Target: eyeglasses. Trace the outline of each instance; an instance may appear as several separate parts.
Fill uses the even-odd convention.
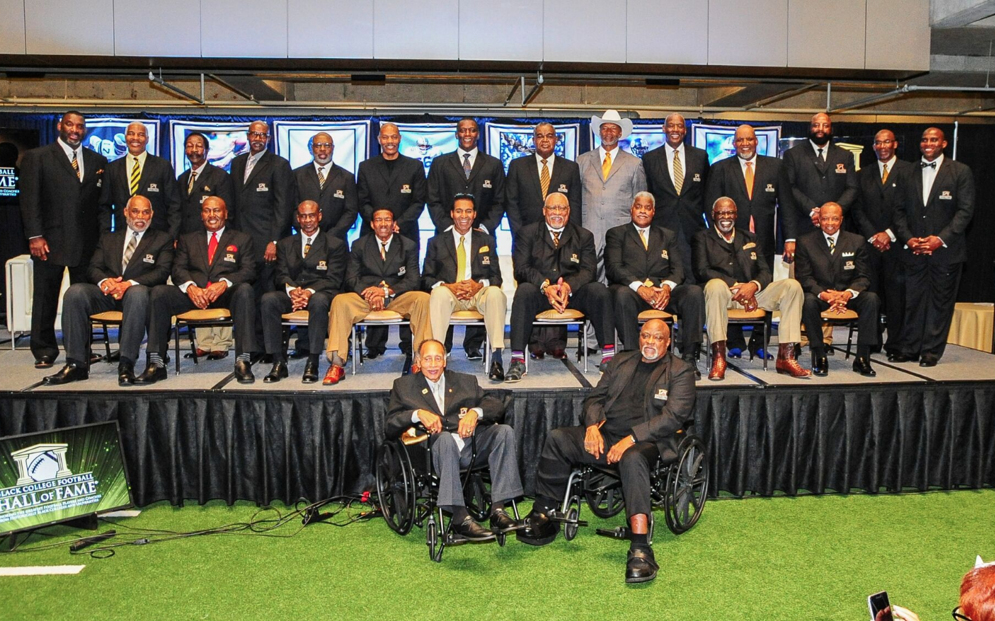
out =
[[[952,614],[953,619],[960,621],[973,621],[968,617],[960,613],[959,611],[962,607],[958,606],[953,609]]]
[[[268,132],[249,132],[249,136],[251,137],[264,138],[268,137]]]
[[[332,148],[333,144],[329,142],[324,142],[320,143],[313,143],[313,148]]]

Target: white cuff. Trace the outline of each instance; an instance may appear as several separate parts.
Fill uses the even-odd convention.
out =
[[[897,241],[897,237],[894,234],[890,228],[889,228],[885,230],[885,232],[888,236],[891,242],[893,243]]]
[[[485,288],[490,286],[489,279],[482,279],[478,282]]]
[[[187,290],[190,286],[196,284],[192,281],[188,281],[184,283],[179,285],[178,287],[185,295],[187,292]]]
[[[225,282],[228,288],[234,287],[231,281],[226,278],[223,278],[219,281]]]
[[[634,292],[638,292],[639,287],[643,286],[643,282],[637,281],[633,281],[633,282],[629,284],[629,288],[633,290]]]
[[[140,284],[136,281],[132,279],[131,278],[128,282],[133,286]]]
[[[673,281],[669,280],[666,280],[661,283],[664,285],[668,285],[672,291],[676,288],[677,284]]]
[[[420,421],[417,410],[413,410],[412,413],[411,418],[411,422],[415,424],[421,423],[420,422]]]
[[[857,291],[850,289],[845,290],[850,293],[851,293],[851,299],[855,299],[858,297],[859,293]]]

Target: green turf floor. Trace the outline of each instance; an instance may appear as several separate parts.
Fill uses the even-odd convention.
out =
[[[5,621],[79,619],[468,619],[719,619],[866,620],[866,595],[886,589],[894,602],[918,612],[924,621],[946,619],[956,603],[960,578],[973,564],[976,553],[995,560],[995,490],[902,495],[809,497],[712,501],[694,530],[674,538],[660,521],[654,548],[662,570],[656,582],[634,587],[623,584],[626,543],[596,536],[594,526],[618,526],[622,520],[594,521],[570,543],[561,537],[548,547],[534,548],[509,540],[507,546],[467,545],[447,549],[441,565],[429,561],[423,532],[417,528],[405,538],[393,534],[380,519],[339,528],[325,523],[311,525],[289,538],[225,534],[119,548],[112,559],[70,556],[66,545],[44,551],[0,554],[0,566],[86,564],[84,571],[74,576],[0,578],[0,618]],[[230,507],[214,504],[177,508],[157,503],[124,523],[134,527],[188,531],[248,520],[258,508],[247,504]],[[27,550],[80,532],[61,527],[49,530],[55,537],[32,536],[22,547]],[[294,521],[271,534],[292,535],[300,524]]]

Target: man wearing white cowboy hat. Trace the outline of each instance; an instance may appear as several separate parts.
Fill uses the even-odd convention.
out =
[[[579,166],[583,191],[582,196],[581,225],[593,233],[598,257],[598,280],[604,282],[603,254],[606,234],[609,229],[629,222],[631,204],[636,193],[647,190],[646,180],[641,160],[619,148],[619,141],[628,137],[632,131],[632,120],[621,117],[616,110],[607,110],[603,117],[592,116],[592,130],[600,135],[601,143],[599,147],[579,156],[577,162]]]

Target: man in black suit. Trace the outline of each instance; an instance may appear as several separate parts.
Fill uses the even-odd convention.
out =
[[[578,464],[618,465],[624,499],[631,535],[625,579],[629,583],[647,582],[655,579],[658,569],[649,540],[649,517],[652,512],[650,473],[658,459],[668,463],[677,459],[678,442],[686,424],[692,420],[695,400],[695,379],[690,366],[668,353],[670,332],[665,322],[656,319],[646,322],[640,332],[640,350],[620,353],[585,400],[583,408],[583,427],[556,428],[546,438],[539,461],[535,503],[525,522],[525,528],[517,533],[518,540],[531,545],[544,545],[554,541],[560,525],[549,516],[558,508],[573,468]]]
[[[210,150],[210,144],[208,138],[200,132],[190,132],[185,139],[184,152],[191,166],[178,177],[177,184],[180,195],[181,213],[180,234],[204,230],[201,215],[201,205],[208,196],[216,196],[224,200],[226,205],[231,205],[233,200],[231,179],[226,171],[209,163],[207,157]]]
[[[419,350],[420,372],[396,379],[390,393],[385,432],[386,439],[397,439],[416,424],[428,432],[434,471],[439,478],[437,505],[452,515],[453,530],[460,536],[471,541],[492,541],[496,535],[518,530],[523,526],[506,512],[504,504],[524,494],[519,474],[515,435],[512,428],[499,422],[504,417],[504,407],[500,400],[484,393],[474,376],[445,370],[447,355],[443,343],[434,339],[429,339],[421,343]],[[491,485],[491,502],[490,529],[484,528],[471,517],[466,509],[459,469],[485,463],[489,466]]]
[[[252,238],[252,245],[256,253],[256,267],[258,271],[254,284],[257,301],[261,299],[262,294],[273,289],[273,267],[276,260],[276,242],[290,233],[294,201],[294,178],[289,163],[283,158],[268,151],[269,129],[264,121],[256,121],[250,124],[248,135],[250,152],[233,158],[230,169],[236,206],[232,210],[232,227],[247,234]],[[261,334],[261,325],[257,331]]]
[[[395,232],[411,240],[420,249],[419,219],[424,209],[427,196],[427,186],[424,167],[420,161],[400,154],[398,150],[401,138],[396,124],[386,122],[381,124],[378,139],[382,155],[360,162],[358,174],[358,191],[360,211],[363,219],[360,235],[373,234],[372,216],[374,209],[387,208],[394,214]],[[372,359],[384,353],[389,329],[376,327],[367,329],[366,337],[367,357]],[[401,326],[400,331],[401,348],[406,354],[411,348],[411,334],[409,326]]]
[[[98,216],[102,183],[107,159],[81,145],[86,133],[85,120],[81,113],[72,111],[65,113],[58,124],[59,138],[52,144],[26,152],[22,160],[20,205],[25,234],[33,260],[33,287],[31,333],[31,350],[35,358],[35,368],[51,368],[59,352],[54,326],[64,272],[68,267],[71,284],[87,282],[87,266],[100,237]]]
[[[525,226],[516,237],[513,255],[515,275],[518,285],[514,298],[511,319],[511,337],[512,359],[506,378],[508,382],[519,382],[525,373],[524,351],[535,322],[537,313],[552,309],[561,314],[568,308],[579,310],[594,326],[597,342],[603,353],[602,368],[606,366],[614,354],[614,334],[615,326],[611,305],[611,297],[605,285],[595,280],[597,258],[593,236],[589,231],[570,222],[570,206],[566,196],[557,192],[548,194],[544,207],[545,221]]]
[[[372,311],[393,311],[410,320],[416,350],[424,340],[433,338],[429,313],[429,294],[421,291],[417,249],[413,241],[395,233],[393,216],[389,209],[377,209],[373,215],[374,235],[362,236],[354,242],[350,253],[345,282],[345,293],[335,296],[329,318],[329,333],[326,354],[331,364],[323,380],[324,385],[336,384],[345,378],[344,367],[349,355],[349,340],[353,324],[362,320]],[[408,351],[405,360],[403,373],[407,373],[411,366],[412,358]]]
[[[318,132],[311,138],[311,149],[313,161],[293,170],[296,192],[296,202],[313,201],[318,204],[322,215],[321,230],[330,233],[345,243],[348,232],[356,221],[358,210],[356,182],[353,174],[333,162],[334,143],[331,135],[325,132]]]
[[[263,380],[268,384],[289,376],[283,341],[282,314],[302,310],[308,310],[308,324],[309,352],[302,379],[304,384],[317,382],[319,369],[318,352],[323,349],[328,329],[328,317],[333,298],[341,292],[348,259],[348,251],[345,243],[331,233],[319,230],[323,214],[315,201],[303,201],[298,205],[296,218],[299,232],[279,241],[275,274],[277,290],[264,294],[260,310],[265,342],[265,352],[273,357],[273,368]]]
[[[457,125],[458,147],[456,151],[434,158],[430,168],[428,178],[428,208],[437,233],[441,233],[453,224],[449,212],[456,194],[471,194],[476,199],[477,219],[474,223],[474,228],[483,228],[488,234],[495,235],[504,213],[504,197],[505,175],[503,165],[497,158],[480,152],[477,146],[480,131],[476,122],[473,118],[462,118]]]
[[[455,199],[451,214],[454,224],[453,229],[434,236],[429,242],[423,272],[423,287],[430,292],[430,314],[433,334],[442,335],[449,331],[453,311],[476,310],[484,316],[485,329],[490,338],[492,352],[489,379],[493,381],[505,381],[502,357],[507,299],[501,287],[502,279],[494,238],[480,230],[471,229],[476,215],[473,197],[465,196]]]
[[[91,260],[88,271],[89,283],[76,283],[69,288],[63,300],[63,327],[67,364],[59,373],[45,378],[47,384],[58,385],[88,378],[91,336],[90,315],[108,311],[122,311],[122,322],[120,328],[120,360],[118,370],[118,385],[125,386],[135,382],[134,367],[145,332],[148,316],[151,287],[166,284],[173,259],[173,240],[166,232],[149,229],[153,214],[150,200],[137,194],[131,198],[124,210],[127,226],[117,231],[103,235]]]
[[[202,216],[205,230],[182,235],[178,241],[171,277],[173,284],[156,286],[151,293],[147,368],[136,380],[135,384],[150,385],[167,377],[165,361],[172,317],[194,309],[230,308],[234,326],[236,355],[234,374],[239,383],[252,383],[255,379],[251,370],[250,355],[257,350],[255,333],[256,309],[252,284],[257,272],[252,239],[248,234],[226,226],[228,214],[226,204],[219,197],[210,197],[202,203]]]
[[[858,199],[852,211],[860,233],[873,247],[873,251],[868,251],[871,269],[871,289],[880,295],[887,321],[888,340],[884,347],[890,359],[901,354],[900,342],[905,308],[905,275],[901,263],[901,250],[895,233],[894,213],[905,189],[906,184],[912,183],[911,175],[915,172],[913,163],[898,160],[895,154],[899,145],[892,131],[883,128],[875,135],[873,145],[877,160],[874,166],[865,167],[858,173],[859,185]]]
[[[921,367],[934,367],[943,354],[955,306],[963,264],[967,260],[966,229],[972,218],[975,206],[975,186],[971,169],[965,165],[945,158],[943,151],[947,145],[943,132],[937,128],[929,128],[923,133],[920,144],[921,155],[920,172],[913,172],[894,214],[895,231],[900,243],[906,246],[901,255],[905,265],[907,291],[916,293],[906,296],[904,324],[900,355],[893,358],[898,362],[913,361],[918,358]]]
[[[796,259],[795,276],[806,293],[803,309],[803,319],[809,339],[813,360],[812,374],[825,377],[828,373],[828,365],[822,333],[821,312],[828,310],[833,314],[841,314],[848,309],[859,313],[857,354],[853,364],[853,371],[870,378],[876,375],[870,364],[870,348],[880,343],[877,327],[880,303],[877,295],[869,290],[870,276],[865,242],[860,235],[840,230],[843,222],[843,208],[830,201],[819,208],[820,230],[805,234],[798,241]]]
[[[694,268],[699,281],[704,283],[705,319],[711,344],[711,365],[708,380],[719,381],[725,379],[727,343],[728,309],[733,303],[750,311],[760,308],[769,311],[780,311],[779,346],[775,367],[777,372],[799,378],[810,377],[810,372],[802,368],[794,358],[794,345],[799,342],[804,293],[798,281],[789,279],[772,282],[771,272],[762,254],[755,233],[735,226],[739,220],[736,203],[728,197],[719,197],[712,207],[713,227],[699,232],[693,240]]]
[[[457,125],[458,147],[456,151],[441,156],[433,160],[428,177],[428,208],[438,235],[453,225],[449,211],[457,195],[469,194],[475,197],[477,216],[473,228],[480,228],[494,237],[504,215],[504,199],[505,173],[502,161],[478,150],[479,126],[473,118],[462,118]],[[480,347],[484,340],[484,330],[474,327],[468,327],[464,337],[464,349],[469,360],[482,360]],[[444,335],[436,335],[442,340]]]
[[[709,170],[708,155],[704,150],[683,144],[686,134],[685,118],[676,113],[668,116],[663,127],[667,143],[646,153],[643,160],[648,189],[654,196],[656,204],[656,213],[654,224],[675,232],[682,259],[684,265],[691,265],[691,240],[698,231],[706,228],[704,197]],[[693,283],[693,275],[688,273],[688,282]]]
[[[648,192],[638,192],[631,206],[631,223],[612,228],[607,232],[605,251],[605,267],[612,297],[616,324],[624,349],[631,350],[637,348],[639,327],[637,318],[640,312],[648,310],[668,311],[680,316],[684,336],[681,348],[682,358],[693,369],[696,379],[701,379],[696,364],[702,341],[702,328],[705,323],[704,297],[700,286],[686,283],[685,272],[674,232],[652,224],[655,213],[654,196]]]
[[[826,113],[818,113],[811,117],[809,139],[793,147],[784,153],[782,166],[781,195],[785,241],[783,256],[785,262],[790,263],[793,259],[797,236],[820,229],[819,218],[820,206],[828,202],[839,204],[846,216],[857,197],[858,182],[852,153],[832,144],[832,121]],[[789,227],[789,222],[793,217],[794,225]]]
[[[178,236],[182,219],[180,203],[180,196],[172,166],[166,159],[148,153],[146,149],[148,141],[147,130],[142,122],[132,122],[127,126],[125,135],[128,151],[126,155],[108,164],[102,190],[100,220],[102,234],[125,227],[125,220],[121,213],[131,196],[142,195],[150,200],[155,215],[151,225],[152,229],[167,232],[173,240]]]
[[[176,180],[180,196],[181,216],[180,234],[203,231],[201,208],[203,201],[210,196],[216,196],[224,200],[226,205],[233,205],[233,198],[231,180],[226,171],[207,162],[210,145],[208,138],[200,132],[191,132],[186,138],[184,145],[185,154],[190,164],[189,168]],[[220,359],[226,357],[233,343],[231,328],[226,326],[209,328],[197,328],[196,339],[199,356],[205,356],[209,359]]]
[[[576,214],[582,213],[582,189],[578,164],[572,161],[554,154],[558,139],[554,126],[550,123],[544,122],[535,126],[534,135],[535,154],[513,159],[509,166],[505,193],[506,197],[505,206],[512,235],[516,235],[524,226],[544,220],[543,205],[548,193],[552,191],[566,195],[570,199],[572,211]]]

